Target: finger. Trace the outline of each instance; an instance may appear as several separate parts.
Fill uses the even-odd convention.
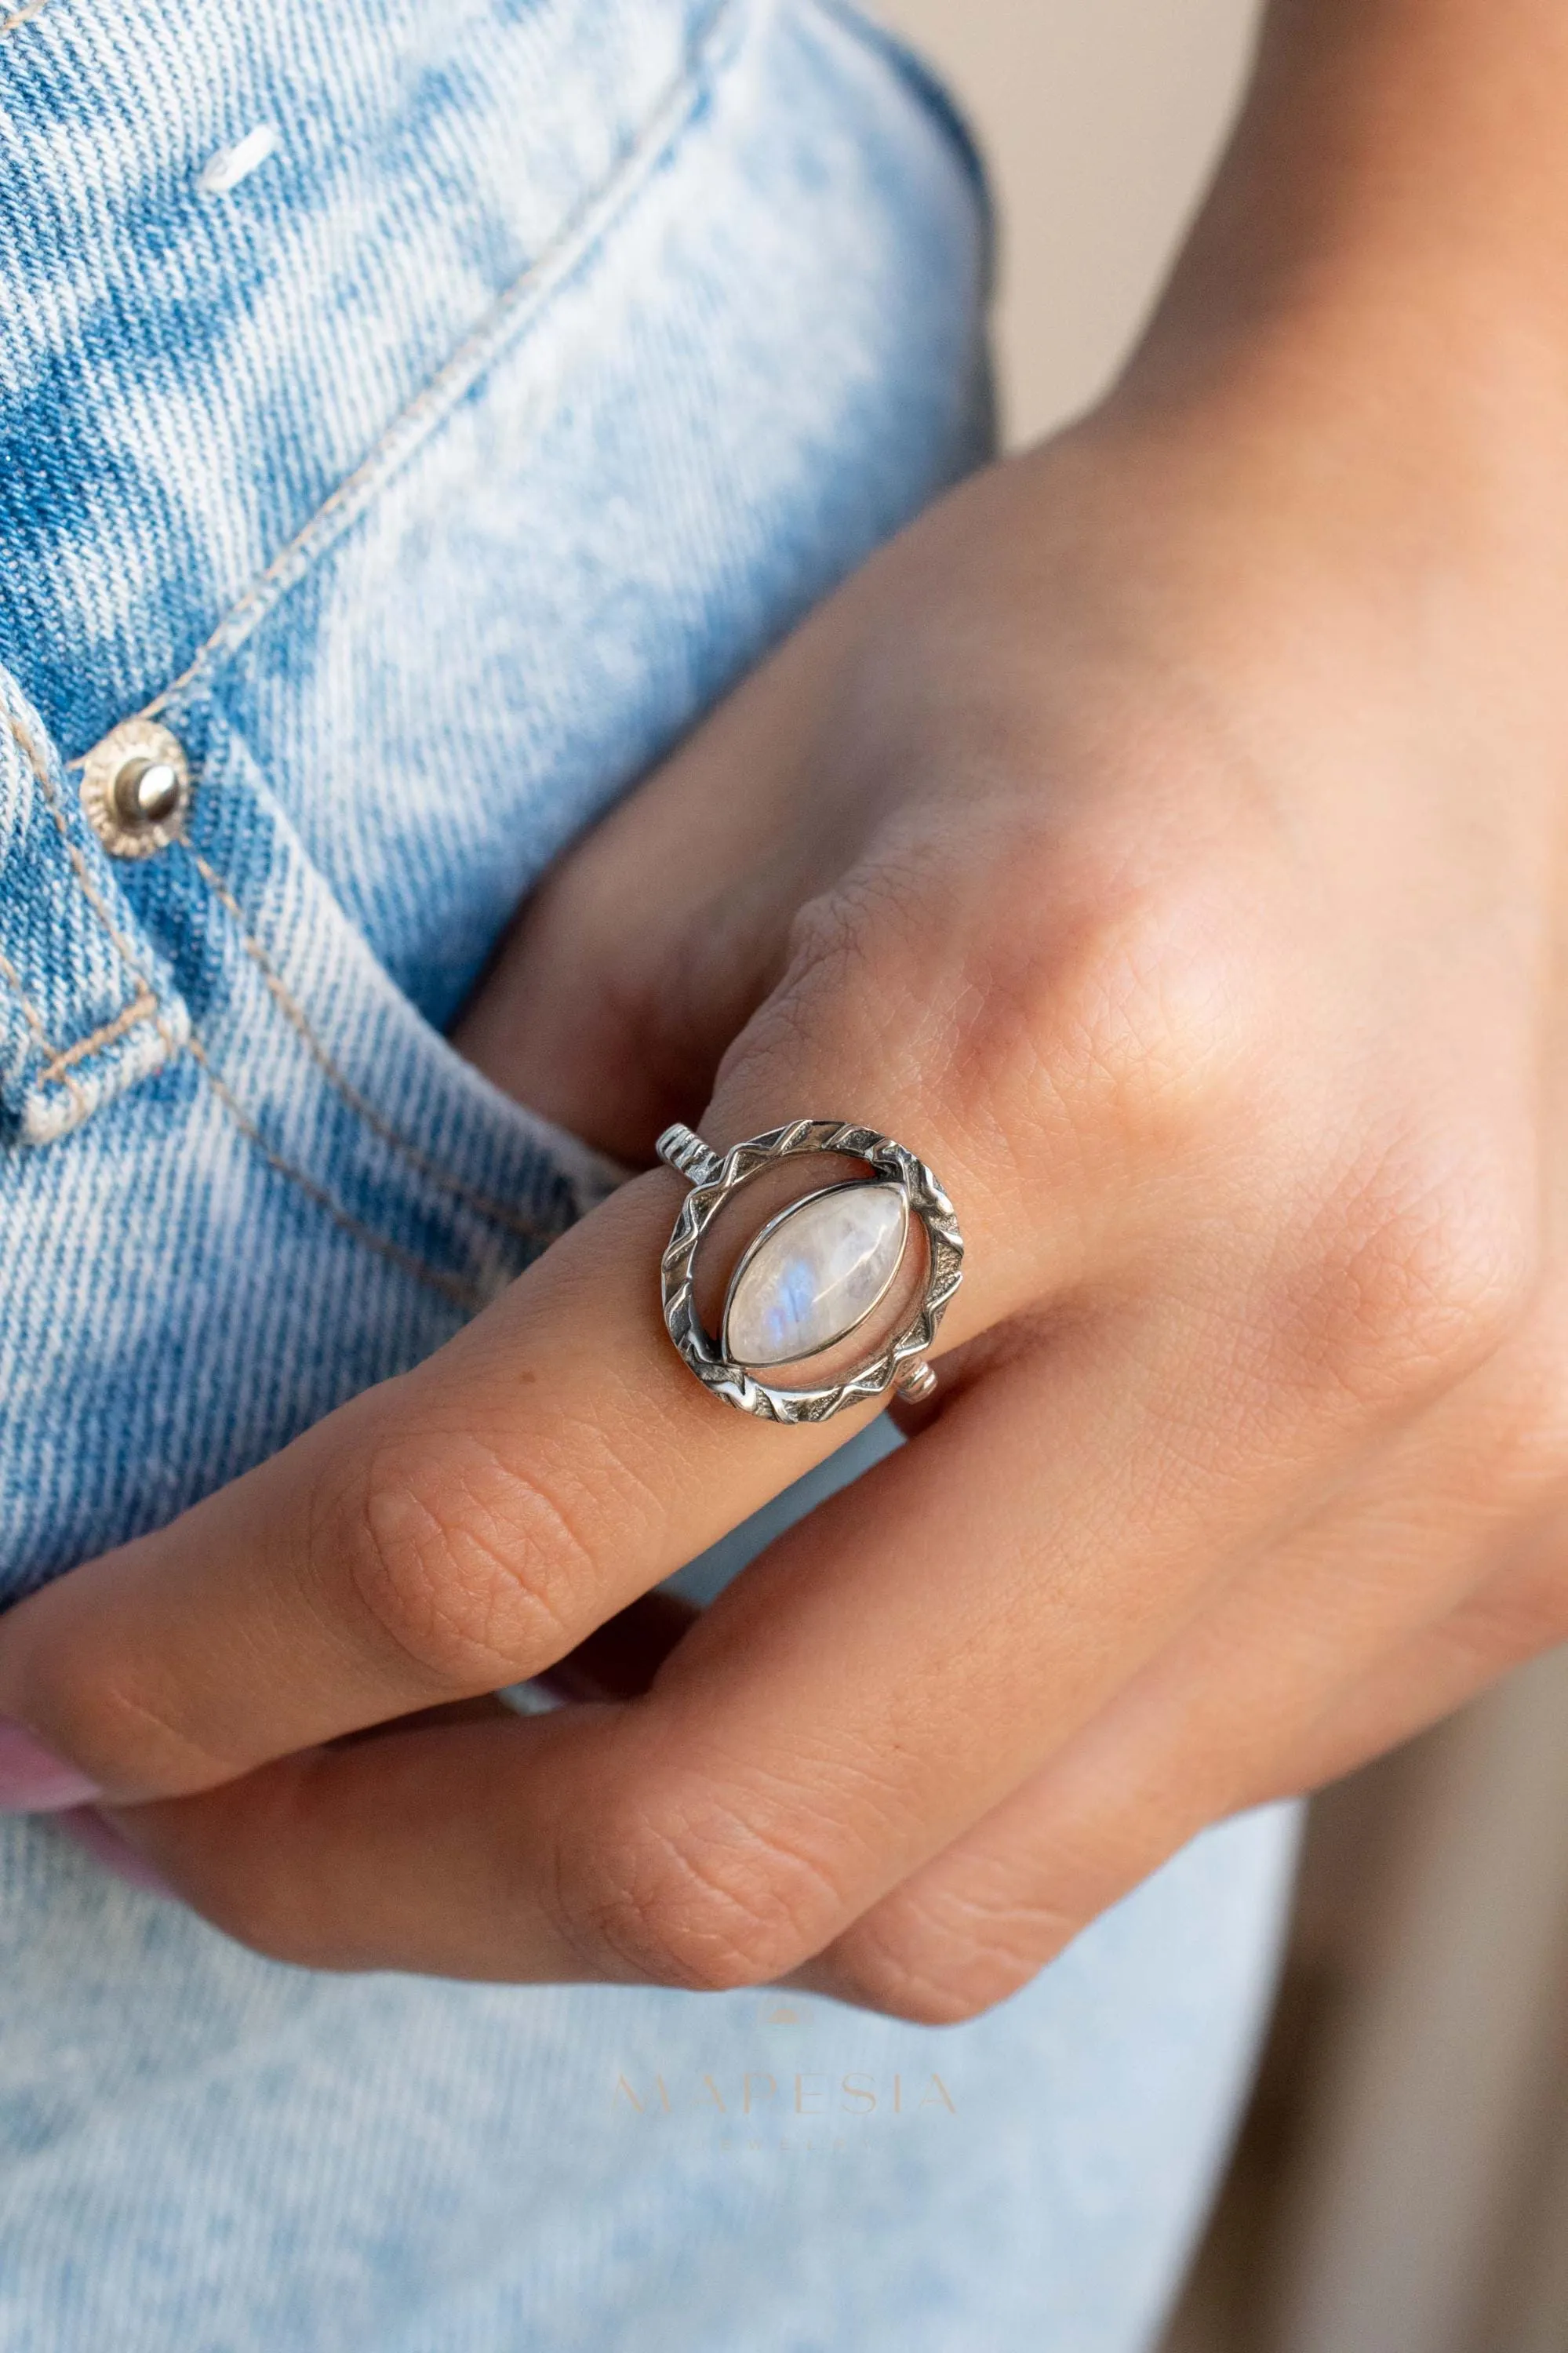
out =
[[[620,1700],[645,1693],[664,1660],[698,1614],[695,1605],[674,1594],[656,1592],[641,1597],[597,1630],[528,1690],[530,1701],[544,1698],[546,1707],[571,1702]],[[130,1842],[108,1814],[91,1806],[79,1805],[54,1817],[54,1822],[109,1869],[134,1886],[163,1894],[177,1894],[172,1881]],[[519,1704],[488,1694],[422,1710],[346,1736],[335,1747],[371,1744],[416,1732],[481,1724],[503,1725],[515,1722]],[[532,1704],[522,1711],[531,1715],[544,1711]]]
[[[659,1312],[655,1272],[679,1197],[676,1179],[661,1173],[627,1187],[418,1371],[355,1399],[270,1461],[159,1531],[82,1567],[15,1608],[0,1624],[0,1708],[115,1795],[196,1788],[367,1724],[540,1673],[648,1586],[669,1575],[822,1456],[853,1427],[777,1429],[726,1409],[700,1388],[671,1348]]]
[[[1507,1400],[1507,1413],[1490,1412],[1477,1386],[1395,1444],[1310,1523],[1248,1564],[1064,1750],[985,1819],[870,1910],[805,1971],[803,1982],[868,2006],[940,2023],[973,2014],[1027,1981],[1075,1936],[1210,1821],[1246,1807],[1312,1788],[1415,1733],[1568,1630],[1568,1593],[1561,1570],[1564,1528],[1532,1388],[1513,1361],[1489,1386]],[[1492,1441],[1478,1462],[1475,1430],[1490,1423]]]
[[[1308,1724],[1281,1750],[1274,1779],[1258,1781],[1258,1791],[1313,1789],[1427,1727],[1514,1667],[1561,1642],[1568,1633],[1568,1518],[1561,1491],[1564,1402],[1558,1368],[1555,1302],[1546,1298],[1513,1344],[1392,1451],[1367,1499],[1363,1527],[1366,1568],[1348,1595],[1352,1625],[1369,1622],[1370,1584],[1386,1588],[1390,1641],[1345,1645],[1342,1677]]]
[[[425,1366],[351,1402],[270,1461],[162,1530],[79,1570],[16,1607],[0,1625],[0,1707],[114,1796],[199,1788],[270,1758],[400,1713],[540,1673],[621,1607],[705,1549],[852,1435],[864,1414],[818,1426],[779,1427],[729,1410],[694,1381],[672,1347],[660,1314],[657,1268],[681,1196],[680,1179],[662,1169],[622,1188]],[[925,1110],[911,1058],[898,1065],[873,1021],[800,1050],[758,1053],[730,1093],[722,1140],[810,1103],[847,1098],[948,1166],[964,1211],[979,1277],[959,1292],[948,1328],[959,1341],[1047,1279],[1065,1282],[1075,1270],[1049,1248],[1075,1236],[1068,1208],[1044,1237],[1022,1232],[1001,1157],[964,1144],[951,1117]]]
[[[1278,1759],[1269,1784],[1260,1787],[1260,1795],[1298,1793],[1320,1788],[1446,1718],[1512,1670],[1568,1638],[1568,1594],[1562,1567],[1568,1532],[1559,1521],[1522,1561],[1511,1560],[1455,1609],[1417,1631],[1334,1698]]]
[[[1299,1508],[1298,1471],[1245,1419],[1194,1398],[1202,1427],[1232,1431],[1229,1459],[1182,1460],[1188,1441],[1159,1406],[1191,1364],[1131,1318],[1117,1340],[1097,1324],[1075,1357],[983,1386],[931,1430],[779,1540],[691,1630],[641,1702],[537,1727],[551,1736],[525,1747],[489,1746],[466,1778],[462,1748],[425,1749],[384,1783],[342,1770],[344,1757],[291,1763],[188,1807],[127,1813],[126,1825],[223,1926],[291,1957],[504,1976],[562,1972],[705,1986],[759,1982],[798,1967],[1005,1800],[1193,1618],[1234,1544],[1251,1554],[1261,1520]],[[998,1500],[1043,1412],[1060,1441],[1060,1466],[1041,1482],[1039,1524],[1026,1532]],[[394,1735],[376,1755],[412,1759]],[[960,1461],[975,1473],[967,1492],[954,1481]]]
[[[526,1720],[506,1711],[490,1722],[406,1730],[301,1753],[196,1796],[103,1810],[102,1818],[157,1880],[226,1932],[270,1957],[323,1969],[406,1968],[442,1977],[523,1983],[630,1978],[608,1944],[579,1933],[556,1892],[569,1867],[570,1833],[553,1802],[563,1788],[589,1782],[615,1709],[580,1706]]]

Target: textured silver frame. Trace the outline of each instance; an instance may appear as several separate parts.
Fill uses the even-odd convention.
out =
[[[742,1411],[781,1423],[816,1422],[885,1392],[905,1377],[921,1393],[930,1382],[917,1378],[947,1305],[961,1281],[964,1245],[952,1204],[931,1169],[895,1140],[854,1123],[801,1119],[736,1145],[723,1155],[713,1152],[685,1128],[673,1128],[660,1139],[659,1154],[692,1184],[662,1260],[662,1300],[669,1335],[688,1366],[715,1396]],[[694,1303],[694,1259],[713,1219],[745,1182],[769,1163],[798,1155],[836,1154],[863,1161],[883,1179],[898,1183],[926,1234],[928,1261],[925,1290],[915,1315],[867,1362],[834,1383],[816,1388],[786,1388],[774,1386],[723,1355],[703,1328]]]

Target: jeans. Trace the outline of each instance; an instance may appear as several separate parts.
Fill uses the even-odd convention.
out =
[[[530,881],[831,585],[987,450],[984,203],[971,152],[938,90],[832,0],[37,0],[0,19],[0,1598],[11,1599],[237,1474],[346,1397],[427,1356],[618,1179],[615,1167],[487,1085],[442,1037]],[[261,1962],[166,1902],[122,1887],[44,1822],[0,1828],[0,2341],[9,2353],[493,2353],[508,2347],[720,2349],[984,2347],[1131,2353],[1167,2298],[1243,2086],[1285,1897],[1293,1820],[1271,1811],[1209,1834],[1003,2010],[945,2035],[777,1998],[332,1978]],[[98,746],[125,722],[166,729],[192,781],[183,832],[128,843],[86,805]]]

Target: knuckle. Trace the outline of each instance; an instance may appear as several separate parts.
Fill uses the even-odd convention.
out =
[[[53,1589],[66,1604],[63,1613],[23,1614],[13,1620],[6,1664],[12,1688],[26,1696],[26,1720],[54,1752],[79,1767],[104,1789],[145,1797],[199,1789],[245,1768],[244,1736],[229,1711],[217,1712],[197,1702],[159,1643],[137,1641],[122,1610],[94,1605],[89,1589],[80,1607],[68,1579]]]
[[[1303,1338],[1310,1356],[1333,1377],[1375,1404],[1414,1408],[1452,1388],[1494,1356],[1530,1320],[1541,1284],[1542,1263],[1536,1211],[1519,1186],[1492,1172],[1477,1172],[1456,1155],[1435,1168],[1394,1155],[1333,1205],[1308,1286]]]
[[[978,1957],[964,1962],[952,1957],[855,1943],[833,1955],[832,1983],[854,2005],[905,2022],[927,2027],[955,2026],[970,2022],[1016,1991],[1026,1979],[1021,1976],[1006,1977],[992,1964]]]
[[[790,922],[780,979],[726,1050],[715,1083],[725,1093],[769,1101],[780,1071],[829,1058],[881,1071],[889,1085],[918,1092],[927,1074],[928,1041],[926,1014],[934,984],[925,945],[937,934],[917,886],[890,862],[871,872],[852,875],[801,905]]]
[[[1241,1100],[1244,1079],[1255,1068],[1261,1031],[1262,960],[1240,925],[1232,922],[1220,897],[1172,875],[1152,884],[1097,885],[1047,916],[996,924],[989,935],[984,969],[966,995],[968,1016],[953,1058],[967,1092],[997,1106],[1024,1133],[1058,1121],[1126,1154],[1177,1154],[1201,1139],[1227,1104]]]
[[[926,844],[842,882],[797,913],[785,978],[727,1056],[722,1076],[731,1085],[823,1050],[883,1074],[889,1089],[923,1099],[937,1090],[961,1132],[992,1139],[1011,1155],[1058,1145],[1063,1128],[1133,1151],[1181,1149],[1203,1134],[1220,1107],[1240,1102],[1265,1048],[1266,961],[1255,932],[1222,877],[1171,866],[1156,877],[1125,871],[1109,847],[1061,859],[1059,843],[1023,839],[976,875],[961,859],[945,866]]]
[[[1022,1901],[1016,1895],[948,1888],[892,1897],[836,1940],[831,1954],[833,1978],[860,2005],[919,2025],[942,2026],[966,2023],[1018,1992],[1068,1943],[1081,1923],[1042,1904]]]
[[[1568,1635],[1568,1595],[1556,1577],[1548,1580],[1525,1578],[1471,1599],[1436,1631],[1432,1641],[1460,1666],[1465,1681],[1489,1680],[1561,1644]]]
[[[246,1879],[209,1871],[202,1882],[185,1891],[202,1916],[214,1927],[264,1959],[287,1966],[316,1969],[331,1966],[334,1957],[326,1943],[312,1934],[297,1905],[282,1898],[269,1874],[255,1873]]]
[[[307,1773],[289,1764],[195,1800],[178,1800],[164,1812],[175,1824],[181,1894],[210,1925],[264,1958],[297,1968],[325,1968],[343,1966],[345,1941],[332,1929],[333,1900],[325,1888],[313,1899],[307,1877],[288,1866],[303,1830]]]
[[[839,1896],[818,1863],[778,1831],[716,1806],[710,1793],[694,1798],[685,1790],[662,1790],[627,1800],[597,1844],[608,1862],[576,1899],[594,1936],[637,1978],[703,1991],[722,1991],[767,1983],[785,1974],[823,1946],[834,1926]]]
[[[83,1629],[75,1643],[34,1663],[28,1681],[32,1709],[52,1748],[79,1765],[104,1788],[164,1792],[201,1787],[237,1769],[234,1757],[186,1720],[178,1694],[164,1687],[161,1662],[154,1659],[131,1667],[112,1642],[105,1643]]]
[[[317,1574],[331,1588],[345,1591],[349,1608],[439,1689],[482,1688],[549,1663],[571,1646],[567,1594],[590,1564],[587,1544],[556,1498],[473,1431],[389,1437],[371,1451],[346,1488],[332,1492],[313,1521],[312,1548]]]

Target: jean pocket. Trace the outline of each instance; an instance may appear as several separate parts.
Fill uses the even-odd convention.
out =
[[[192,710],[181,730],[195,784],[182,828],[148,856],[110,859],[88,825],[80,793],[11,682],[0,681],[0,1599],[12,1599],[106,1546],[156,1525],[278,1449],[340,1402],[429,1356],[625,1173],[488,1084],[400,993],[307,856],[249,744],[216,710]]]
[[[504,1094],[465,1061],[397,987],[311,860],[248,742],[219,707],[187,714],[197,783],[185,834],[126,882],[189,1008],[189,1051],[234,1129],[303,1202],[466,1310],[478,1307],[505,1286],[540,1250],[610,1191],[627,1172]]]

